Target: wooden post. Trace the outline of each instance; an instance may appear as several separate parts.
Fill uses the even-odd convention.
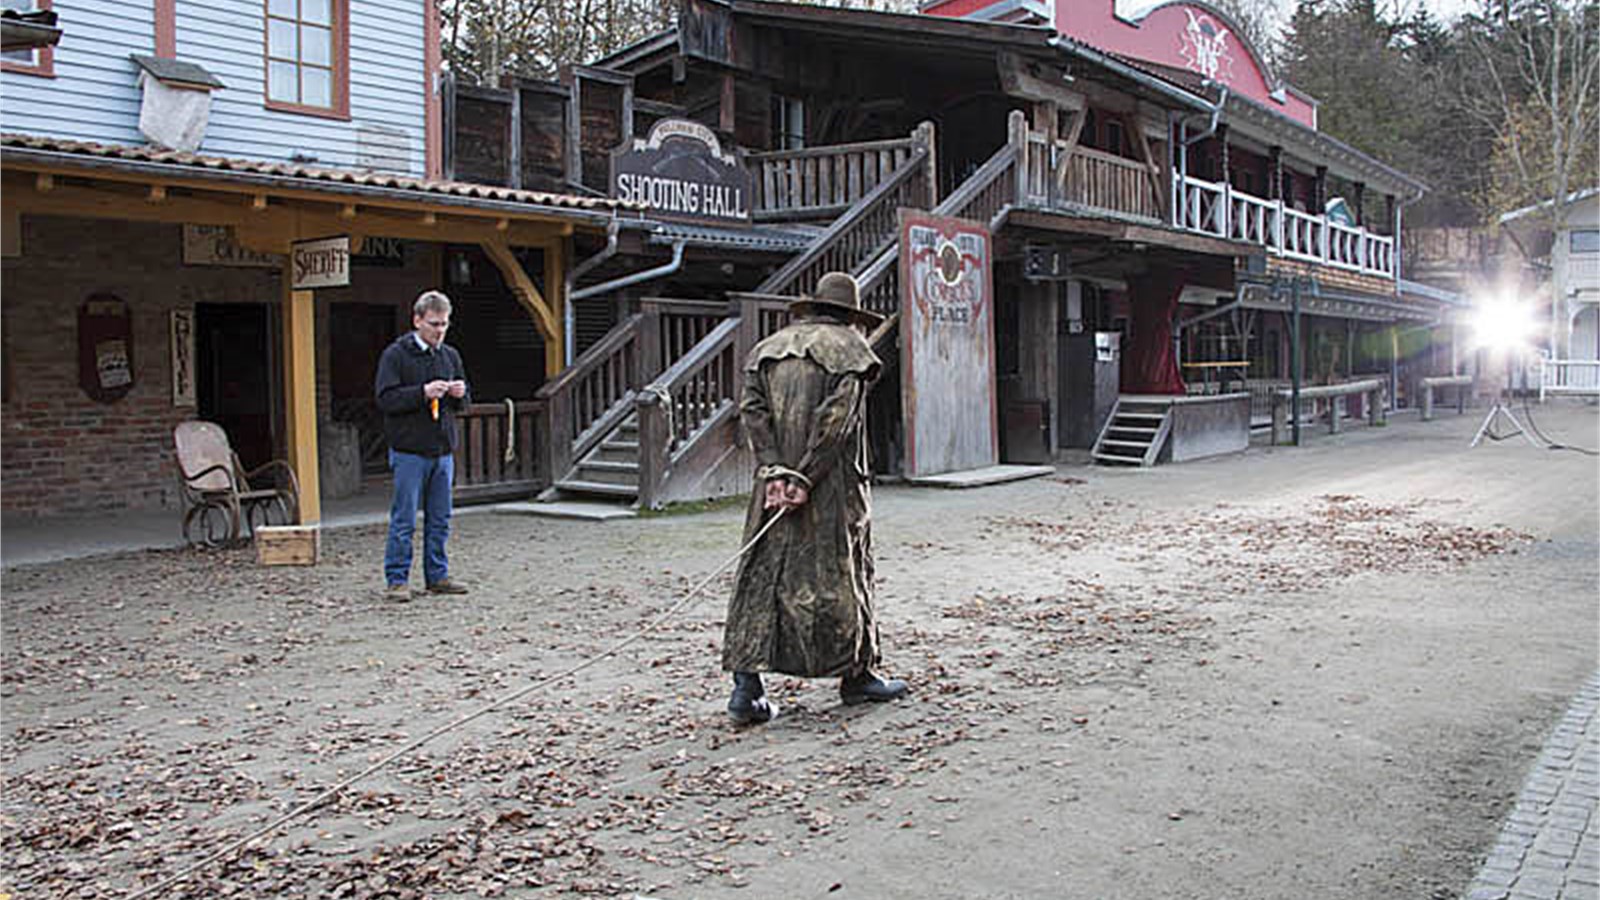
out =
[[[561,327],[554,339],[547,337],[545,341],[545,378],[553,378],[567,367],[569,356],[569,345],[574,337],[567,332],[566,320],[568,298],[565,293],[567,285],[564,261],[566,257],[567,238],[554,238],[543,249],[543,266],[544,298],[552,319]]]
[[[640,375],[640,387],[649,384],[662,375],[666,367],[661,348],[661,312],[658,304],[648,303],[643,306],[636,344],[637,348],[637,363]]]
[[[1028,126],[1025,114],[1019,110],[1013,110],[1008,117],[1008,142],[1018,150],[1015,174],[1015,194],[1017,207],[1027,206],[1031,199],[1028,194],[1028,190],[1030,163],[1028,159],[1029,148],[1028,133]]]
[[[926,165],[926,175],[928,190],[926,208],[931,210],[939,203],[939,171],[937,163],[936,134],[935,124],[931,121],[922,121],[912,133],[912,142],[925,149],[927,154]]]
[[[292,271],[287,260],[281,274],[284,294],[282,324],[284,397],[287,455],[300,487],[298,523],[304,525],[320,523],[320,489],[318,459],[315,348],[315,296],[313,292],[291,290]]]
[[[639,487],[638,501],[640,508],[653,509],[662,505],[660,494],[666,473],[671,435],[667,423],[668,412],[657,395],[647,393],[640,396],[636,402],[639,432]]]

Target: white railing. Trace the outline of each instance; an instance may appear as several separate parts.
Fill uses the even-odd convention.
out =
[[[1540,401],[1544,400],[1547,394],[1578,394],[1595,395],[1600,394],[1600,360],[1585,360],[1540,358]]]
[[[1566,286],[1568,290],[1591,290],[1600,289],[1600,254],[1586,253],[1584,254],[1569,254],[1567,258],[1568,269]]]
[[[1234,190],[1228,183],[1220,184],[1174,173],[1173,221],[1178,227],[1205,234],[1258,244],[1275,254],[1389,278],[1395,277],[1395,238],[1370,232],[1362,227],[1344,225],[1322,216],[1305,213],[1284,206],[1282,201],[1270,201]]]
[[[1232,193],[1233,205],[1231,221],[1230,236],[1234,239],[1270,246],[1276,245],[1280,212],[1277,204],[1242,193]]]

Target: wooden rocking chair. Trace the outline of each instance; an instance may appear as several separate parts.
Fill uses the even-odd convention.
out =
[[[223,429],[214,422],[192,420],[180,423],[174,431],[181,494],[184,505],[183,533],[187,542],[212,547],[239,541],[243,532],[253,533],[258,525],[294,523],[298,518],[299,485],[294,472],[285,460],[272,460],[252,470],[244,470]]]

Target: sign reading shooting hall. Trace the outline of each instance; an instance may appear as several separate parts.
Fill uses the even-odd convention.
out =
[[[749,225],[750,174],[734,152],[724,153],[714,132],[701,123],[682,119],[663,119],[653,124],[647,138],[635,139],[632,146],[613,150],[611,162],[611,196],[617,199],[639,203],[659,218],[707,223]]]

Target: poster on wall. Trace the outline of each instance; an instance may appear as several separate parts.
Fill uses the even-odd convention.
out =
[[[192,308],[181,308],[170,311],[170,335],[172,386],[172,402],[174,407],[192,407],[196,405],[196,392],[194,374],[194,313]]]
[[[100,402],[114,402],[132,390],[134,380],[132,323],[127,303],[117,296],[109,294],[93,294],[78,309],[78,330],[80,386],[89,397]]]
[[[906,439],[905,471],[908,477],[923,477],[996,465],[999,460],[994,339],[991,238],[984,224],[901,209],[899,236],[902,406]]]

